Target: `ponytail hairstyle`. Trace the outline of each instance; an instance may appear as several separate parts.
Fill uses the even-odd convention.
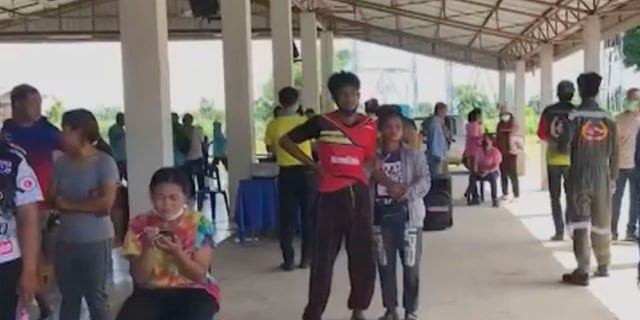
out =
[[[82,138],[87,142],[94,146],[98,150],[107,154],[113,157],[112,151],[110,147],[100,135],[98,123],[94,115],[89,110],[83,109],[74,109],[63,113],[61,125],[63,127],[68,127],[75,131],[79,131]]]

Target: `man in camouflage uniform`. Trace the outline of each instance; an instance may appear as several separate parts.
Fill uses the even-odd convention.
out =
[[[578,86],[582,101],[581,105],[569,115],[570,124],[567,133],[571,145],[570,150],[571,164],[569,172],[569,187],[573,204],[575,209],[569,212],[569,227],[573,232],[573,246],[578,265],[577,269],[570,273],[563,275],[563,282],[570,284],[586,286],[589,284],[589,273],[591,252],[590,247],[591,240],[598,267],[594,277],[608,277],[608,269],[610,262],[610,236],[612,181],[617,180],[618,168],[616,137],[616,125],[606,110],[600,108],[596,99],[602,79],[597,73],[587,73],[579,76],[578,81]]]

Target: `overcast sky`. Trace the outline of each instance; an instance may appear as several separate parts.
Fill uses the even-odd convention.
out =
[[[93,108],[101,106],[123,106],[123,101],[120,47],[118,43],[86,43],[49,44],[0,44],[0,64],[2,71],[0,78],[0,90],[7,91],[15,84],[25,82],[35,85],[44,93],[61,99],[68,108],[78,107]],[[186,111],[197,107],[201,97],[212,98],[222,107],[224,100],[222,46],[220,41],[182,41],[169,43],[172,110]],[[413,100],[413,85],[411,68],[413,55],[395,49],[359,42],[357,46],[359,72],[363,82],[363,97],[379,96],[383,90],[392,102],[407,103]],[[436,101],[446,99],[445,61],[417,55],[415,72],[418,80],[418,101]],[[476,85],[491,97],[498,95],[498,72],[460,65],[454,65],[454,84],[467,83]],[[253,42],[254,98],[260,95],[262,86],[272,75],[271,45],[269,41],[258,40]],[[582,67],[582,53],[580,52],[554,64],[554,83],[564,78],[575,79]],[[527,97],[537,95],[540,87],[538,73],[527,73]],[[349,40],[336,40],[335,50],[346,48],[354,50],[354,42]],[[627,86],[638,81],[638,75],[626,70],[623,81]],[[511,74],[508,81],[514,81]]]

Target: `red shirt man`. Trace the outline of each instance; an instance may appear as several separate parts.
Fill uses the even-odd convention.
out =
[[[280,140],[282,148],[299,160],[315,169],[319,176],[318,189],[319,193],[315,249],[310,284],[309,301],[303,316],[303,320],[320,320],[328,300],[331,286],[333,265],[343,238],[346,238],[346,248],[349,258],[349,271],[352,287],[348,305],[353,311],[352,319],[359,320],[364,318],[362,311],[368,308],[374,291],[375,279],[375,263],[373,254],[372,229],[372,206],[365,167],[374,162],[377,135],[375,122],[366,116],[357,112],[360,96],[360,82],[356,74],[341,72],[330,76],[328,87],[339,110],[311,118],[304,124],[295,128]],[[297,147],[298,143],[312,139],[316,140],[318,150],[319,164],[315,162]],[[392,192],[399,192],[399,186],[387,180],[378,168],[372,167],[373,175]]]

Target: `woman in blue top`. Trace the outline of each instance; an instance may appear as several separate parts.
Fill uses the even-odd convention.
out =
[[[228,169],[227,150],[227,139],[224,134],[222,130],[222,125],[219,121],[215,121],[213,125],[213,138],[214,158],[213,163],[216,168],[221,161],[226,170]]]

